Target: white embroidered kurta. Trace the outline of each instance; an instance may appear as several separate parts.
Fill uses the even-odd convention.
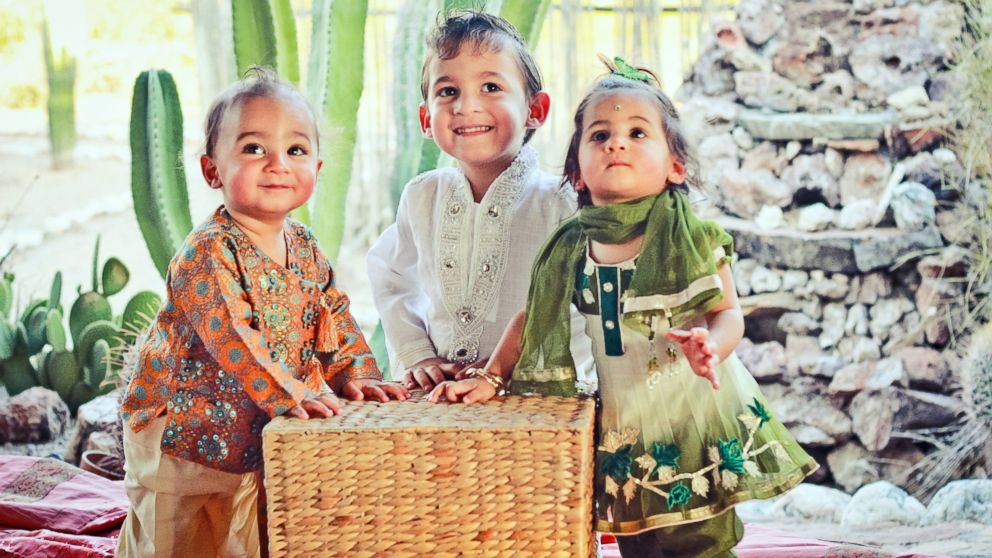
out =
[[[455,167],[426,172],[408,183],[401,196],[395,223],[384,232],[368,253],[368,272],[375,302],[382,322],[394,374],[427,358],[439,356],[448,360],[469,363],[491,355],[511,318],[525,306],[532,264],[540,247],[560,222],[576,212],[576,195],[569,186],[560,186],[560,178],[541,172],[535,151],[526,145],[511,165],[495,180],[479,204],[474,202],[467,178]],[[573,353],[586,375],[591,365],[591,351],[587,345]],[[573,339],[583,337],[581,318],[573,311]]]

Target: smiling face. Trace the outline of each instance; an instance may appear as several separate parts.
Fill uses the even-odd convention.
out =
[[[421,125],[426,137],[434,139],[440,149],[458,160],[462,169],[472,182],[474,178],[490,181],[509,166],[523,145],[526,129],[539,127],[547,116],[548,96],[541,91],[531,98],[528,94],[524,78],[514,54],[514,46],[505,40],[500,50],[485,47],[477,48],[469,43],[464,44],[456,56],[449,59],[433,58],[428,67],[428,93],[426,102],[421,108]]]
[[[227,111],[220,124],[213,156],[203,155],[200,160],[203,174],[210,187],[222,190],[225,206],[235,219],[248,219],[269,223],[280,223],[291,211],[304,204],[312,193],[321,164],[317,154],[317,133],[311,112],[302,100],[289,94],[277,94],[272,96],[250,97]]]
[[[587,188],[594,205],[600,206],[639,199],[663,191],[668,184],[681,184],[685,178],[685,164],[671,154],[660,106],[645,93],[634,90],[626,90],[604,95],[590,103],[584,112],[578,154],[579,169],[581,178],[576,188]]]

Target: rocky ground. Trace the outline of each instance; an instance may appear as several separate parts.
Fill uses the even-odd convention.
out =
[[[110,299],[118,312],[131,293],[147,289],[163,292],[163,283],[146,252],[131,206],[129,156],[126,146],[95,140],[81,142],[75,167],[64,171],[50,171],[45,138],[34,135],[0,135],[0,194],[0,269],[16,273],[15,287],[22,301],[47,294],[52,276],[59,269],[63,274],[63,304],[71,304],[78,284],[88,288],[93,245],[98,234],[101,238],[101,259],[116,255],[131,269],[131,280],[124,292]],[[823,539],[864,545],[896,556],[912,552],[939,553],[962,557],[992,556],[992,489],[978,499],[970,509],[975,519],[984,517],[984,523],[972,521],[941,521],[923,526],[907,526],[881,520],[871,525],[842,521],[851,497],[839,491],[818,492],[819,486],[811,490],[798,490],[775,502],[750,504],[740,507],[744,520]],[[345,245],[341,259],[357,265],[338,266],[340,285],[349,292],[362,327],[370,327],[376,320],[364,278],[362,246]],[[75,423],[70,420],[54,441],[23,444],[0,444],[0,454],[52,456],[64,455]],[[190,176],[193,221],[202,220],[218,201],[196,176]],[[5,391],[0,391],[0,407],[9,400]],[[883,503],[875,520],[888,513]],[[876,557],[890,554],[872,553]]]

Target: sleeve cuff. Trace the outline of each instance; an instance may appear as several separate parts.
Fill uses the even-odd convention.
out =
[[[400,370],[404,370],[421,361],[430,358],[434,358],[438,356],[435,348],[431,342],[425,340],[424,342],[412,343],[397,349],[396,354],[397,365]]]

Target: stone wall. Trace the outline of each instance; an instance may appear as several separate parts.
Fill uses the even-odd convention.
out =
[[[962,256],[951,245],[968,202],[962,166],[945,144],[945,132],[951,124],[948,90],[952,40],[963,30],[964,10],[950,1],[863,0],[835,1],[740,0],[734,21],[714,24],[712,45],[703,52],[678,94],[687,130],[698,148],[709,212],[734,234],[738,258],[733,271],[747,319],[747,337],[738,352],[767,393],[777,414],[822,464],[818,479],[851,491],[880,477],[904,484],[907,471],[931,448],[918,437],[925,429],[950,425],[963,411],[951,350],[950,303],[961,294]]]

